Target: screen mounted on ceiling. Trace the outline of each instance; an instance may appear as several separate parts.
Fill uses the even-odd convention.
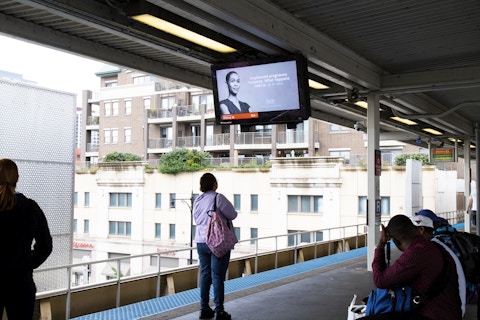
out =
[[[248,125],[263,124],[298,123],[309,118],[311,113],[308,81],[307,62],[304,56],[295,55],[258,60],[215,65],[211,66],[212,74],[216,124],[220,125],[237,124]]]

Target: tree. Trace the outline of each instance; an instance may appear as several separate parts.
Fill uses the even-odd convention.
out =
[[[208,153],[190,149],[180,148],[162,155],[160,159],[159,171],[162,173],[171,174],[175,174],[179,172],[189,172],[198,171],[202,169],[207,167],[207,160],[213,157]]]

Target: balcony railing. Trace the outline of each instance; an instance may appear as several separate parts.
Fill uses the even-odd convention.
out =
[[[230,134],[228,133],[224,133],[226,134],[216,134],[208,136],[207,135],[206,142],[206,146],[229,146],[230,144]]]
[[[158,149],[171,148],[173,144],[173,140],[168,138],[159,138],[155,139],[149,139],[148,142],[148,148],[153,149]]]
[[[270,132],[266,133],[258,132],[243,132],[236,135],[235,136],[235,144],[248,144],[246,145],[254,144],[266,144],[271,145],[272,143],[272,136]]]
[[[98,152],[99,150],[99,144],[95,143],[87,143],[86,148],[86,152]]]
[[[183,137],[177,138],[177,147],[184,148],[193,148],[200,147],[200,137],[198,136],[191,136],[189,137]]]
[[[295,131],[291,130],[293,131],[278,132],[277,137],[277,143],[281,144],[302,143],[307,143],[308,141],[308,131]]]
[[[148,119],[164,119],[173,118],[174,112],[176,112],[177,117],[198,116],[202,115],[202,110],[204,105],[199,106],[197,105],[189,105],[187,106],[177,106],[166,109],[167,108],[153,108],[149,110],[148,115]],[[213,103],[205,106],[205,113],[210,114],[214,113]]]

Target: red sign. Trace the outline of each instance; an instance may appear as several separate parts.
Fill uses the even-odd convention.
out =
[[[94,245],[90,243],[80,242],[73,242],[73,248],[86,248],[93,249],[94,247]]]

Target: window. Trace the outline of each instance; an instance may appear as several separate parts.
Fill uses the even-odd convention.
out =
[[[84,197],[85,197],[84,200],[84,206],[87,207],[90,205],[90,196],[89,192],[85,192]]]
[[[131,115],[132,111],[132,101],[130,100],[125,100],[125,115]]]
[[[241,235],[240,231],[240,227],[234,227],[234,232],[238,240],[240,240],[240,233]]]
[[[114,144],[117,144],[118,142],[118,129],[112,129],[111,132],[112,140],[110,141]]]
[[[323,232],[321,231],[317,231],[315,234],[315,241],[318,242],[323,241]]]
[[[127,143],[131,143],[131,132],[132,132],[131,128],[125,128],[124,131],[124,142]]]
[[[109,81],[105,81],[105,87],[116,87],[117,85],[117,80],[113,80]]]
[[[381,215],[390,215],[390,197],[381,197]]]
[[[288,246],[292,246],[296,245],[300,243],[310,243],[311,241],[311,232],[307,231],[308,232],[301,232],[301,234],[299,230],[288,230],[288,233],[293,235],[288,236]],[[318,240],[319,235],[319,231],[315,235],[315,236]],[[323,238],[323,235],[320,236]]]
[[[155,223],[155,238],[160,239],[161,237],[161,224],[159,223]]]
[[[367,197],[365,196],[359,196],[358,199],[358,214],[366,214],[367,212]]]
[[[119,112],[119,105],[118,101],[114,101],[113,103],[112,101],[112,115],[114,116],[118,116]]]
[[[175,202],[176,194],[174,193],[170,193],[170,208],[174,208],[176,207]]]
[[[252,193],[251,198],[251,211],[258,211],[258,195],[253,195]]]
[[[288,213],[323,213],[323,196],[306,196],[292,195],[288,195]]]
[[[250,228],[250,238],[253,239],[258,238],[258,228]],[[251,240],[251,242],[250,242],[253,246],[256,242],[256,240]]]
[[[175,104],[175,97],[163,97],[161,100],[161,104],[162,108],[167,109],[171,109]]]
[[[169,227],[169,239],[171,240],[175,240],[175,236],[176,236],[175,234],[176,228],[175,224],[170,224]]]
[[[345,162],[345,164],[349,164],[350,162],[350,150],[329,150],[329,155],[333,157],[340,157],[344,158]]]
[[[77,206],[78,204],[78,192],[74,192],[74,197],[73,202],[74,200],[74,206]]]
[[[381,197],[380,201],[380,205],[381,215],[390,215],[390,197]],[[367,206],[367,197],[365,196],[359,196],[358,199],[358,214],[364,215],[366,214],[368,209]]]
[[[117,221],[109,221],[109,235],[126,236],[130,236],[131,234],[131,222]]]
[[[161,193],[155,193],[155,208],[161,208]]]
[[[111,133],[110,129],[104,129],[104,143],[106,144],[110,144],[111,142]]]
[[[144,106],[144,109],[150,109],[151,107],[151,99],[149,98],[144,98],[143,102]]]
[[[131,207],[132,205],[132,194],[130,193],[110,193],[110,207]]]
[[[143,75],[141,76],[137,76],[133,77],[133,83],[135,84],[139,84],[151,81],[154,81],[149,77],[151,76]]]
[[[73,233],[77,233],[77,219],[74,219],[73,222]]]
[[[350,129],[346,127],[335,124],[331,124],[330,127],[330,131],[331,133],[340,132],[350,132]]]
[[[89,234],[89,220],[85,219],[87,220],[84,220],[84,234]]]
[[[104,114],[106,117],[111,116],[112,110],[111,102],[105,102],[104,105]]]
[[[235,210],[239,211],[240,209],[241,211],[241,195],[239,194],[234,194],[234,206]]]

